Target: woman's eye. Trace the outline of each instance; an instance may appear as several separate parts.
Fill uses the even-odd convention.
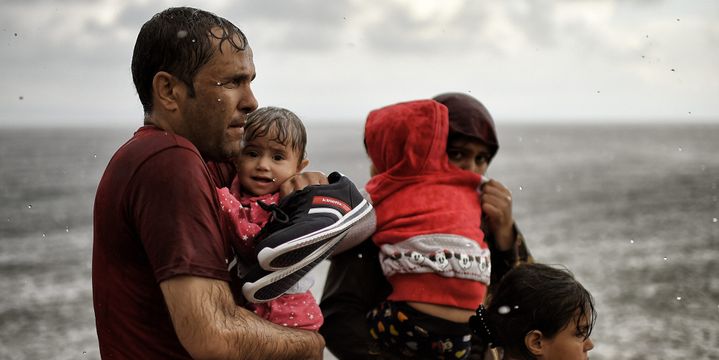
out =
[[[448,157],[451,160],[457,161],[462,159],[463,157],[463,153],[459,151],[451,150],[447,151]]]

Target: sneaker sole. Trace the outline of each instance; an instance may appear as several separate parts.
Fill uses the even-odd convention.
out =
[[[372,209],[372,205],[368,201],[363,199],[356,207],[346,214],[333,224],[300,237],[286,242],[273,248],[267,247],[260,250],[258,254],[258,260],[261,267],[266,270],[272,271],[284,269],[300,261],[318,248],[322,246],[338,234],[343,232],[369,214]]]
[[[261,303],[271,301],[282,295],[312,269],[329,256],[333,250],[348,233],[344,232],[333,238],[333,241],[326,242],[312,253],[293,266],[269,273],[253,282],[246,282],[242,287],[242,291],[245,298],[249,301],[255,303]]]

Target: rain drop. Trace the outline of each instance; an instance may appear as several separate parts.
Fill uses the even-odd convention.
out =
[[[523,137],[519,136],[521,137],[518,137],[518,142],[523,142]]]
[[[673,72],[675,72],[675,69],[673,68],[670,70]]]
[[[14,36],[17,37],[18,35],[18,33],[14,33]]]
[[[518,188],[520,192],[521,191],[523,190],[523,186],[519,186]]]
[[[360,253],[356,256],[360,259],[362,259],[363,258],[363,254],[361,253]]]
[[[216,84],[217,86],[221,86],[222,84],[222,83],[218,81]]]
[[[221,99],[219,98],[216,100],[219,102],[221,102]]]
[[[597,90],[596,92],[597,94],[601,93],[601,91]]]
[[[97,158],[97,154],[93,154],[93,158]]]
[[[678,18],[675,20],[678,22],[681,20]]]
[[[663,257],[664,262],[665,261],[668,261],[668,257],[664,256],[666,257]]]
[[[683,151],[683,148],[682,147],[678,147],[678,151],[681,152]]]
[[[518,310],[519,308],[518,304],[517,306],[516,304],[514,307],[515,310]]]
[[[562,191],[562,189],[561,185],[556,185],[555,187],[555,191],[558,193]]]
[[[717,223],[718,219],[717,218],[713,218],[712,221],[713,223]]]
[[[630,244],[634,244],[636,242],[632,239],[630,239]]]
[[[677,296],[676,299],[677,301],[681,301],[682,299],[682,297],[681,296]]]
[[[42,234],[43,239],[44,238],[46,237],[46,233],[44,231]]]
[[[502,315],[508,314],[511,310],[509,306],[503,305],[505,306],[500,306],[498,309],[498,313]]]
[[[197,41],[194,39],[190,40],[194,43]]]
[[[25,98],[23,96],[19,96],[19,100],[23,100]]]
[[[188,33],[186,30],[179,30],[177,33],[177,37],[181,39],[186,37]]]
[[[27,207],[28,209],[32,209],[32,204],[28,204]]]
[[[68,232],[69,234],[69,226],[66,226],[65,230],[67,234]]]

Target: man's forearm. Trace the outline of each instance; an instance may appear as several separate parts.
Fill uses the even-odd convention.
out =
[[[191,276],[180,276],[164,281],[160,284],[179,340],[194,359],[321,359],[324,341],[320,335],[311,331],[292,329],[273,324],[258,317],[250,311],[235,305],[228,284],[223,281]]]

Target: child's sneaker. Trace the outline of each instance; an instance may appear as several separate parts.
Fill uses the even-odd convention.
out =
[[[336,241],[327,241],[317,247],[315,251],[306,256],[298,262],[285,268],[275,271],[268,271],[263,269],[256,264],[243,279],[245,282],[242,287],[242,291],[245,298],[252,303],[261,303],[273,300],[286,292],[313,268],[330,255],[339,242],[347,235],[348,231],[346,230],[335,236]]]
[[[372,205],[364,199],[353,183],[346,177],[336,171],[327,176],[329,184],[308,186],[285,197],[276,205],[266,206],[266,210],[271,210],[274,216],[256,237],[256,247],[260,266],[266,270],[279,270],[304,262],[305,258],[311,256],[310,263],[317,257],[326,258],[335,246],[344,238],[343,233],[356,223],[371,213]],[[324,252],[315,252],[319,249],[324,249]]]

